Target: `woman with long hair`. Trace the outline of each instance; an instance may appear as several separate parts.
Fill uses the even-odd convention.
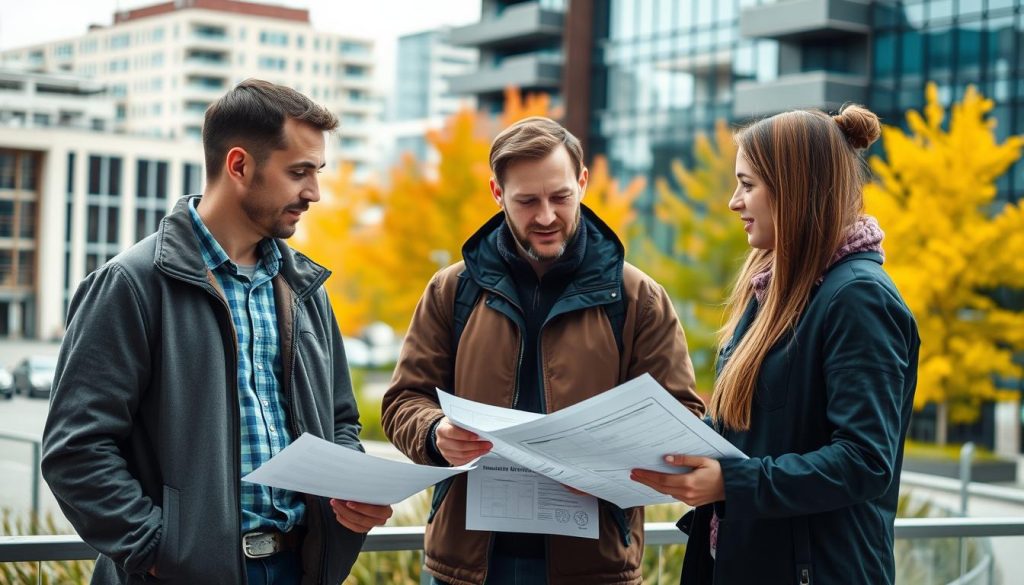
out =
[[[790,111],[754,123],[737,133],[736,190],[728,204],[743,222],[751,249],[727,304],[727,321],[721,335],[717,377],[710,406],[712,425],[750,458],[719,461],[682,454],[665,456],[668,463],[685,468],[674,474],[634,470],[634,479],[695,507],[678,524],[689,536],[682,574],[683,584],[879,584],[894,583],[893,534],[904,442],[916,384],[919,339],[915,320],[883,268],[882,231],[874,218],[864,215],[862,189],[866,171],[860,153],[880,136],[879,118],[861,106],[849,105],[834,117],[819,111]]]

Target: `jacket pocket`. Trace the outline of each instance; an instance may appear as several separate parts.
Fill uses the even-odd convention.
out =
[[[180,563],[179,539],[180,527],[181,494],[178,489],[163,485],[163,492],[161,537],[157,554],[156,567],[159,578],[171,577],[177,574],[177,569]]]
[[[757,405],[764,411],[774,411],[786,405],[788,398],[793,348],[788,339],[784,338],[765,358],[758,373],[754,399]]]
[[[436,484],[432,497],[430,512],[427,521],[428,524],[432,522],[438,510],[442,504],[454,481],[455,477],[450,477]]]

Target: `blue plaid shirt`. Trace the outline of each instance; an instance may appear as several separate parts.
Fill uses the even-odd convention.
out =
[[[287,424],[281,389],[282,366],[272,281],[280,269],[281,252],[272,240],[264,239],[259,245],[260,258],[251,280],[241,273],[203,223],[196,209],[199,197],[190,200],[189,210],[204,262],[214,275],[223,291],[229,307],[237,338],[237,384],[240,408],[241,436],[241,476],[248,474],[287,446],[292,440]],[[245,482],[241,482],[241,529],[243,533],[260,529],[290,530],[304,517],[304,503],[298,493]]]

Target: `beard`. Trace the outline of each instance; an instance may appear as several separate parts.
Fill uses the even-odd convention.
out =
[[[544,254],[532,246],[528,237],[530,230],[540,229],[549,230],[554,226],[541,226],[537,224],[531,224],[522,229],[512,220],[507,210],[503,207],[506,223],[509,227],[518,248],[532,260],[538,262],[548,262],[560,259],[564,254],[569,243],[577,231],[581,217],[581,210],[578,206],[572,225],[566,226],[559,225],[560,230],[564,235],[563,240],[556,251]]]
[[[286,239],[294,235],[297,223],[289,221],[286,214],[291,211],[306,211],[309,206],[308,202],[301,201],[289,205],[283,208],[279,208],[267,202],[272,199],[267,192],[262,172],[257,171],[249,194],[242,200],[241,208],[251,222],[260,227],[264,237]]]

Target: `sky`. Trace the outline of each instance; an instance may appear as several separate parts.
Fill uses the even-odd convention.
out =
[[[444,25],[459,26],[479,20],[481,0],[264,0],[264,3],[309,9],[313,29],[375,39],[378,49],[378,85],[383,89],[393,87],[394,81],[396,38],[404,34],[424,31]],[[0,50],[70,37],[84,34],[90,24],[110,25],[115,11],[161,3],[165,0],[0,0]]]

